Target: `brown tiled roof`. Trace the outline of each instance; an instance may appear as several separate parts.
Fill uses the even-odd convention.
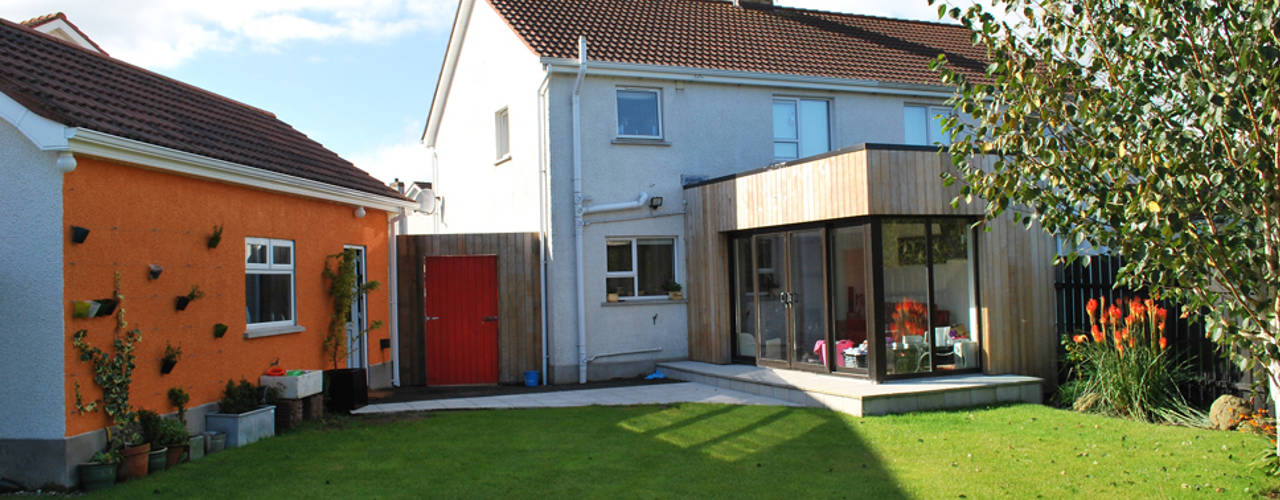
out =
[[[907,83],[942,85],[938,74],[928,69],[928,63],[943,52],[953,65],[972,79],[982,80],[987,59],[985,50],[972,44],[970,31],[962,26],[779,7],[738,7],[725,0],[488,0],[533,51],[541,57],[576,58],[578,35],[588,37],[588,60]]]
[[[73,23],[61,11],[56,13],[48,14],[23,21],[19,24],[34,28],[55,20],[60,19],[73,29],[80,36],[91,45],[100,52],[105,55],[110,55],[104,50]]]
[[[42,116],[65,125],[87,129],[248,166],[403,200],[403,196],[269,113],[201,89],[61,41],[27,27],[0,19],[0,91]]]

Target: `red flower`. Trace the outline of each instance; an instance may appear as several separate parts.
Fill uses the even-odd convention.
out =
[[[1162,336],[1159,340],[1159,346],[1161,350],[1162,350],[1166,349],[1167,345],[1167,338]]]
[[[1087,337],[1082,334],[1080,335],[1073,336],[1073,340],[1076,344],[1080,344],[1086,341]]]
[[[1167,318],[1168,311],[1164,308],[1156,308],[1157,323],[1156,324],[1157,330],[1163,332]]]
[[[1129,306],[1131,315],[1136,318],[1140,318],[1145,312],[1145,307],[1142,300],[1136,297],[1134,297],[1130,302]]]
[[[1092,298],[1086,303],[1086,310],[1091,321],[1095,320],[1095,315],[1098,308],[1098,299]]]
[[[1118,321],[1123,317],[1123,312],[1121,308],[1113,304],[1113,305],[1109,307],[1108,311],[1113,321]]]
[[[1100,343],[1105,340],[1105,336],[1101,329],[1100,329],[1098,325],[1093,325],[1091,331],[1094,341]]]

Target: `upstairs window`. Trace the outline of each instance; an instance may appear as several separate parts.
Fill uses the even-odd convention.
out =
[[[617,92],[617,136],[621,138],[662,139],[661,120],[660,91],[656,89],[618,88]]]
[[[261,238],[246,238],[245,243],[246,322],[250,328],[272,326],[293,325],[295,316],[294,273],[294,247],[292,241]]]
[[[830,101],[822,99],[773,98],[773,142],[774,158],[778,160],[789,160],[823,153],[830,150],[829,111]]]
[[[675,238],[642,237],[644,238],[608,238],[607,243],[606,293],[616,293],[623,298],[667,298],[666,284],[676,282],[675,262],[676,264]]]
[[[908,105],[904,106],[905,145],[930,145],[941,144],[945,145],[950,143],[950,138],[942,131],[942,122],[952,112],[950,108],[935,106]]]
[[[495,113],[495,141],[496,145],[495,150],[496,154],[495,157],[496,161],[500,162],[510,157],[509,128],[509,123],[508,108],[504,107]]]

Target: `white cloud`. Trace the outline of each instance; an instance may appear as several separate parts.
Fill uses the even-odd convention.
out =
[[[422,29],[448,29],[456,8],[456,0],[224,0],[214,2],[155,0],[104,1],[100,0],[65,0],[52,7],[47,0],[6,0],[0,7],[0,16],[16,22],[59,10],[113,56],[140,66],[156,69],[174,67],[204,51],[237,49],[241,46],[267,51],[283,43],[300,40],[347,40],[367,42],[391,38]]]
[[[430,159],[427,148],[414,139],[399,143],[386,145],[364,153],[356,154],[350,159],[355,165],[381,181],[387,184],[397,178],[407,183],[418,181],[429,181]]]

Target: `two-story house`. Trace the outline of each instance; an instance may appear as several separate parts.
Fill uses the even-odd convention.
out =
[[[1048,260],[1036,263],[1034,303],[990,326],[978,291],[981,232],[970,228],[981,211],[954,211],[937,175],[945,161],[931,145],[943,141],[939,116],[950,93],[927,64],[941,54],[972,78],[982,78],[986,53],[970,43],[970,32],[961,26],[778,7],[769,1],[667,0],[602,0],[587,2],[523,0],[462,0],[422,139],[432,153],[431,175],[439,206],[428,225],[437,233],[537,232],[543,234],[546,307],[545,327],[547,367],[553,384],[631,376],[652,370],[658,361],[677,359],[768,364],[830,372],[855,371],[844,355],[875,349],[886,360],[929,343],[946,348],[931,357],[911,355],[912,366],[887,367],[888,373],[979,370],[1036,372],[1035,364],[979,361],[1003,342],[982,340],[1004,326],[1051,321],[1044,288]],[[704,249],[690,232],[710,212],[695,213],[687,201],[690,191],[761,167],[811,163],[814,158],[864,155],[886,149],[935,167],[890,173],[863,195],[915,194],[935,198],[898,212],[853,211],[787,219],[786,224],[723,225],[712,232],[723,258],[692,258]],[[741,217],[750,210],[822,204],[814,192],[841,175],[838,164],[803,180],[778,179],[722,211]],[[1039,359],[1052,359],[1052,338],[1026,343]],[[685,299],[667,294],[676,283],[684,285]],[[1006,262],[992,260],[981,265],[1005,270]],[[865,333],[871,329],[885,331],[887,339]]]

